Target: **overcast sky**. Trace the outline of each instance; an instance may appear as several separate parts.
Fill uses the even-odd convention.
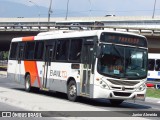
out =
[[[69,0],[69,16],[104,16],[108,14],[113,14],[117,16],[152,16],[154,3],[155,0]],[[52,16],[60,15],[65,16],[67,3],[67,0],[52,0],[52,12],[53,10]],[[50,0],[31,0],[33,2],[31,3],[29,2],[30,0],[7,0],[9,1],[16,2],[24,4],[28,6],[32,6],[34,5],[33,3],[38,4],[36,5],[38,6],[43,6],[47,8],[49,7],[49,4]],[[160,15],[160,0],[157,0],[156,6],[156,10],[155,15]]]

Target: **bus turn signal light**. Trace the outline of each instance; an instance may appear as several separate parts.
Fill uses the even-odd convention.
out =
[[[101,79],[97,78],[95,79],[98,81]]]

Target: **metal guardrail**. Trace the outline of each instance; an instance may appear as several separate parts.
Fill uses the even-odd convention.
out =
[[[8,62],[7,60],[0,60],[0,66],[7,66]]]
[[[115,26],[106,26],[90,25],[63,25],[47,24],[24,24],[20,25],[8,24],[0,24],[0,31],[45,31],[58,30],[63,29],[68,30],[66,29],[71,30],[86,30],[103,29],[111,29],[115,31],[121,31],[132,32],[144,35],[159,36],[160,36],[160,28],[154,28],[138,27],[131,27]]]

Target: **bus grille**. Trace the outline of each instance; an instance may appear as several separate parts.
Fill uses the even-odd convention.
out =
[[[129,86],[133,86],[139,83],[139,81],[126,81],[118,80],[106,79],[113,84],[118,85],[124,85]]]
[[[124,97],[129,96],[132,94],[130,93],[128,93],[118,92],[114,92],[114,95],[117,96],[126,96]]]
[[[115,89],[121,90],[123,88],[121,87],[113,87],[113,86],[110,88]],[[134,90],[134,88],[126,88],[125,86],[125,90]]]

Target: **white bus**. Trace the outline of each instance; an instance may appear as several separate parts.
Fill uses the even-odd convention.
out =
[[[153,81],[157,82],[160,81],[160,54],[156,53],[149,53],[148,56],[148,79],[147,77],[148,81]],[[152,85],[150,83],[150,86],[156,86],[154,87],[158,88],[159,84],[158,87],[156,83],[156,85],[152,84]]]
[[[156,80],[160,79],[160,54],[156,53],[149,53],[148,56],[148,80]]]
[[[109,31],[101,30],[91,30],[89,31],[68,31],[51,32],[41,33],[36,36],[26,37],[13,38],[12,40],[8,64],[8,77],[24,85],[26,91],[30,91],[34,87],[41,88],[39,89],[45,90],[62,92],[67,94],[69,100],[76,101],[78,96],[81,96],[91,98],[105,98],[109,99],[112,104],[116,105],[120,104],[125,100],[129,99],[136,100],[145,100],[146,86],[145,84],[147,76],[147,70],[148,54],[147,41],[145,37],[140,35],[124,32]]]

